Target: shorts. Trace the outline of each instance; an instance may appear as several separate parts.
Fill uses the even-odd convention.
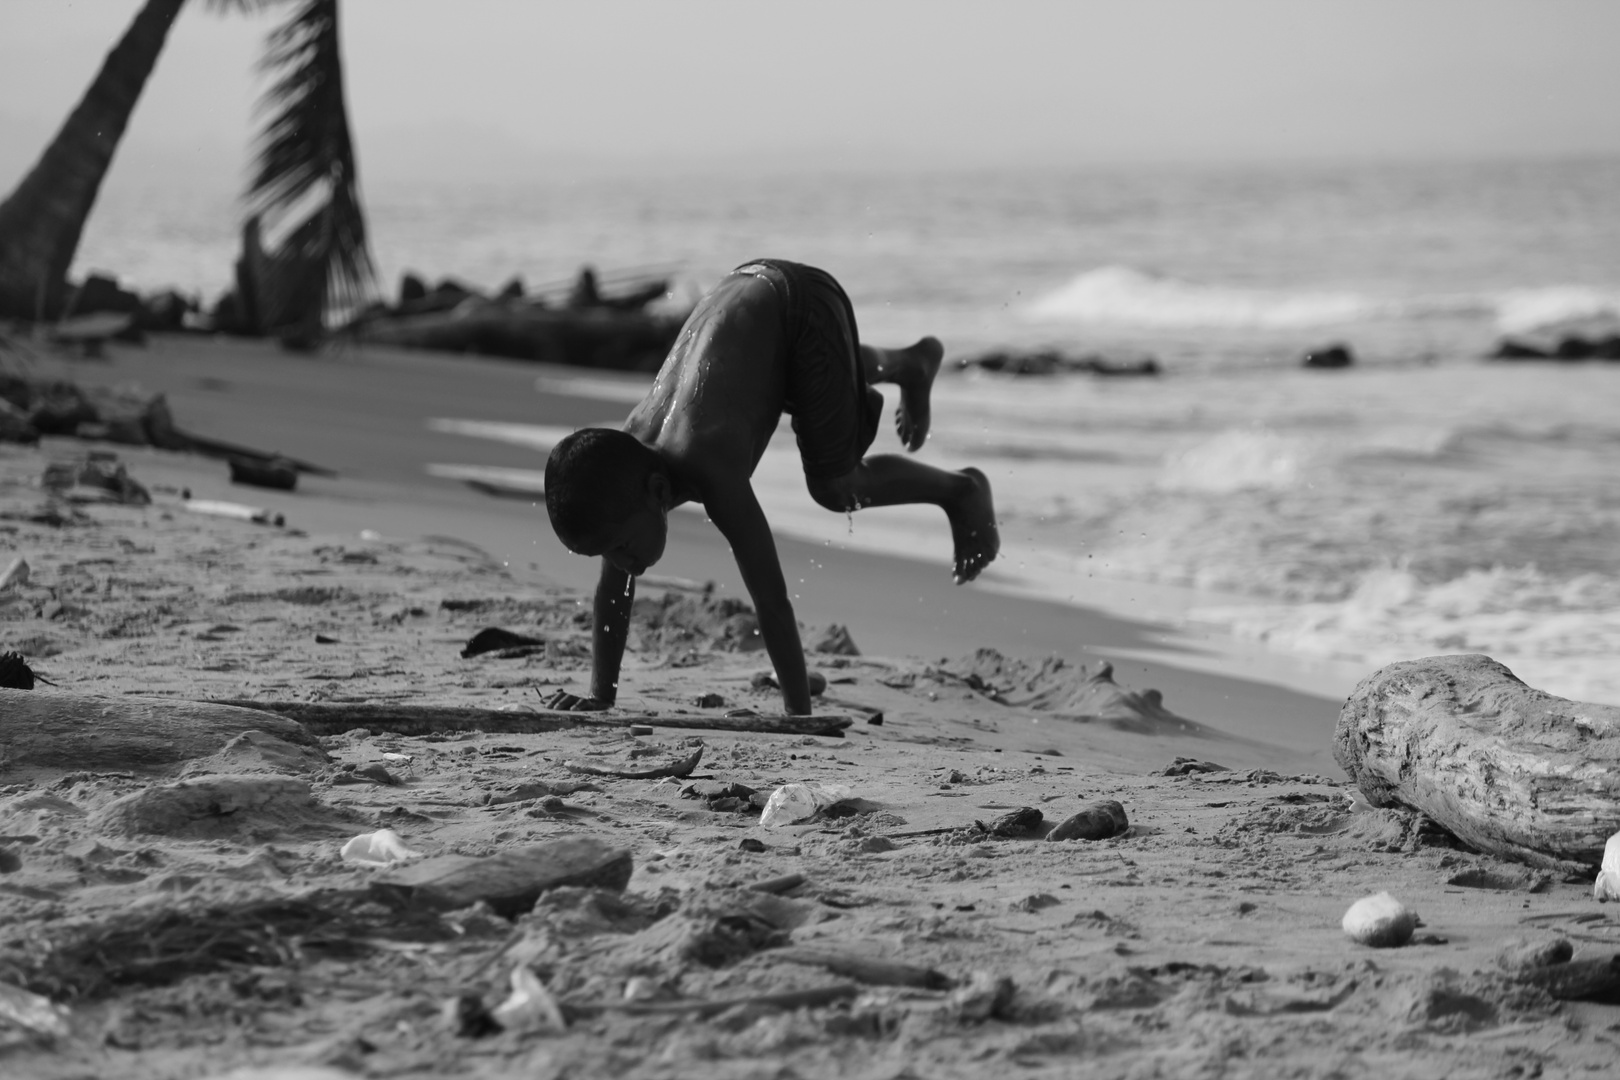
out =
[[[868,385],[860,357],[857,324],[848,296],[834,278],[817,268],[780,260],[760,259],[743,264],[732,273],[756,276],[771,285],[779,299],[783,317],[782,352],[779,358],[787,377],[783,410],[792,418],[806,479],[830,479],[847,475],[858,466],[875,439],[882,413],[883,395]]]

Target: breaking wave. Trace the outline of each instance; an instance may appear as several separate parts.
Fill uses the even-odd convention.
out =
[[[1029,304],[1024,315],[1035,320],[1139,325],[1164,328],[1297,329],[1370,321],[1448,317],[1492,318],[1502,332],[1521,332],[1561,321],[1596,316],[1620,316],[1620,293],[1575,285],[1513,289],[1499,292],[1380,297],[1354,291],[1268,289],[1198,283],[1115,265],[1089,270]]]

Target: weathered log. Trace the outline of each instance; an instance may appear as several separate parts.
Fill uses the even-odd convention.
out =
[[[936,969],[842,952],[834,952],[805,947],[789,947],[770,951],[765,955],[771,959],[800,965],[819,967],[837,975],[870,985],[905,986],[931,990],[947,990],[953,985],[949,978]]]
[[[0,768],[33,767],[85,770],[154,770],[214,754],[242,732],[260,731],[294,744],[315,745],[314,739],[299,724],[269,713],[215,704],[145,698],[106,698],[52,691],[0,689]]]
[[[503,734],[530,734],[584,727],[626,727],[638,725],[687,730],[706,730],[843,737],[843,731],[854,723],[848,715],[832,714],[804,717],[717,717],[697,715],[615,715],[547,710],[502,710],[473,707],[382,703],[324,703],[222,699],[213,703],[260,710],[298,721],[313,735],[332,735],[356,728],[406,735],[417,735],[447,731],[478,731]]]
[[[1415,808],[1476,849],[1534,865],[1555,868],[1599,864],[1607,838],[1620,828],[1620,707],[1571,701],[1528,687],[1504,666],[1484,655],[1472,654],[1403,661],[1381,669],[1358,683],[1340,712],[1333,755],[1374,806]]]

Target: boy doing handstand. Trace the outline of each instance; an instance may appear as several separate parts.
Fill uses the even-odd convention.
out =
[[[989,482],[979,470],[945,471],[896,455],[864,456],[876,435],[884,399],[871,383],[893,382],[901,390],[896,429],[908,452],[920,449],[929,431],[931,386],[942,359],[941,343],[928,336],[906,349],[887,350],[861,345],[850,301],[833,277],[812,267],[767,258],[744,264],[725,278],[692,312],[648,393],[620,429],[587,428],[569,435],[553,449],[544,471],[547,509],[556,534],[571,551],[603,558],[594,604],[593,669],[589,699],[559,691],[547,703],[558,709],[602,709],[614,703],[633,599],[633,579],[659,560],[665,548],[668,510],[684,502],[699,501],[732,548],[780,684],[788,714],[810,714],[811,699],[799,632],[768,523],[749,480],[784,412],[792,417],[809,492],[818,504],[835,513],[886,505],[931,503],[944,509],[953,533],[955,582],[970,582],[998,553],[999,543]]]

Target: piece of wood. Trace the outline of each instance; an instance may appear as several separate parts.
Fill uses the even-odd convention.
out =
[[[216,704],[136,697],[105,698],[57,691],[0,689],[0,768],[36,767],[97,771],[151,771],[214,754],[242,732],[257,730],[295,744],[315,746],[315,739],[300,725],[273,713]]]
[[[703,751],[700,746],[695,752],[683,758],[662,765],[639,769],[627,769],[600,765],[592,762],[571,760],[564,762],[564,767],[571,771],[585,774],[622,779],[642,779],[683,778],[690,776],[701,759]]]
[[[707,1001],[629,1002],[612,1002],[592,1003],[563,1001],[559,1003],[564,1015],[571,1021],[595,1016],[605,1012],[617,1012],[635,1015],[695,1015],[701,1017],[715,1016],[739,1006],[790,1010],[818,1007],[857,997],[863,992],[857,984],[844,984],[830,987]]]
[[[1517,981],[1538,986],[1543,989],[1553,998],[1561,1000],[1620,1000],[1620,954],[1607,957],[1576,960],[1542,966],[1522,967],[1517,974]]]
[[[1358,684],[1342,707],[1335,735],[1334,757],[1374,806],[1416,809],[1476,849],[1549,869],[1599,865],[1607,838],[1620,829],[1620,707],[1571,701],[1528,687],[1501,663],[1475,653],[1405,661],[1384,667]]]
[[[575,837],[511,849],[486,857],[444,854],[380,874],[370,882],[372,891],[399,902],[442,911],[462,908],[482,900],[501,916],[510,917],[529,911],[542,893],[563,886],[593,887],[622,891],[629,882],[633,868],[631,852],[595,837]]]
[[[853,722],[850,717],[838,714],[803,717],[719,717],[699,715],[606,715],[599,713],[550,710],[500,710],[472,707],[411,704],[260,701],[244,699],[221,699],[215,703],[260,710],[299,721],[314,735],[338,734],[357,727],[403,735],[417,735],[446,731],[479,731],[504,734],[539,733],[585,727],[622,728],[637,725],[686,730],[709,730],[819,736],[839,738]]]
[[[930,990],[947,990],[953,985],[952,980],[937,970],[914,965],[804,947],[791,947],[768,951],[766,957],[790,963],[819,967],[838,975],[871,985],[906,986]]]

